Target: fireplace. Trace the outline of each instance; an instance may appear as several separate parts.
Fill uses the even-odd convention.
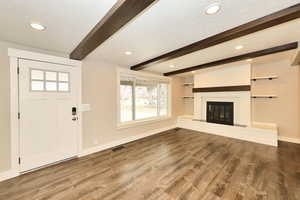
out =
[[[222,124],[229,125],[234,125],[234,103],[232,102],[216,102],[208,101],[207,104],[207,111],[206,118],[207,122],[212,123]]]

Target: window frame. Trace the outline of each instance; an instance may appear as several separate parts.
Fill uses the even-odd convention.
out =
[[[172,108],[172,79],[168,77],[150,74],[149,73],[133,71],[127,69],[117,68],[117,129],[128,128],[141,125],[152,123],[164,120],[169,119],[171,118]],[[145,78],[156,79],[157,81],[161,80],[167,82],[168,82],[168,88],[167,113],[166,115],[160,116],[160,105],[159,101],[160,97],[160,91],[159,84],[157,84],[157,91],[158,95],[157,100],[158,101],[157,106],[157,112],[158,116],[149,118],[141,119],[134,119],[130,121],[126,122],[121,122],[121,111],[120,94],[121,76],[123,75],[133,77],[137,79],[142,77]],[[136,112],[135,107],[135,94],[134,96],[136,83],[134,80],[133,85],[133,108],[132,112],[134,113]]]

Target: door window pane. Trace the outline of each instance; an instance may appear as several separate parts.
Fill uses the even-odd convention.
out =
[[[54,92],[58,92],[56,91],[63,92],[69,92],[70,90],[70,77],[69,73],[65,72],[59,72],[43,70],[32,69],[30,70],[31,84],[31,91],[35,91]]]
[[[38,80],[44,80],[44,72],[40,70],[31,70],[31,79]]]
[[[59,85],[59,89],[57,89],[61,92],[68,92],[69,90],[69,83],[61,83],[60,81]]]
[[[59,81],[68,82],[69,80],[69,74],[67,73],[59,73]]]
[[[135,111],[136,119],[143,119],[147,118],[156,117],[157,115],[157,85],[137,84],[135,88]]]
[[[44,82],[42,81],[32,81],[31,84],[31,90],[34,91],[43,91],[44,89]]]
[[[57,72],[46,72],[46,81],[57,81]]]
[[[160,86],[159,102],[160,106],[160,116],[163,116],[168,114],[168,84],[162,84],[158,85]]]
[[[57,91],[57,83],[55,82],[46,82],[46,91]]]
[[[129,82],[121,82],[120,89],[120,109],[121,111],[120,116],[120,120],[121,122],[125,122],[132,121],[133,119],[133,83],[128,81]]]

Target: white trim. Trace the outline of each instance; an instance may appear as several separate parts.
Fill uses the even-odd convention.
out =
[[[296,138],[291,138],[283,136],[279,136],[279,141],[282,141],[291,143],[300,144],[300,139]]]
[[[79,109],[81,105],[82,84],[81,83],[82,79],[81,68],[81,62],[64,58],[49,55],[14,49],[8,48],[8,54],[10,62],[10,111],[11,117],[10,115],[11,141],[11,168],[8,174],[14,174],[14,177],[20,175],[20,167],[18,162],[19,154],[19,122],[18,118],[19,106],[19,91],[18,76],[17,72],[19,64],[19,59],[25,59],[37,61],[53,63],[62,65],[73,66],[78,71],[77,73],[79,81],[78,90],[78,98],[77,100]],[[82,149],[82,113],[78,111],[78,119],[79,117],[78,124],[79,129],[78,132],[78,156]]]
[[[11,170],[18,172],[19,172],[19,166],[18,162],[19,152],[19,130],[18,109],[19,111],[18,90],[19,86],[18,85],[18,76],[17,72],[18,68],[18,58],[16,57],[10,57],[10,124],[11,132],[10,136],[11,140],[11,161],[10,159],[11,165]]]
[[[133,127],[140,126],[148,124],[157,123],[157,122],[171,119],[173,117],[167,116],[163,117],[160,117],[150,118],[143,120],[136,120],[128,122],[121,123],[117,125],[117,129],[119,130],[120,129],[132,128]]]
[[[79,77],[78,84],[80,84],[76,87],[78,87],[78,96],[77,103],[78,101],[77,113],[79,130],[78,135],[78,154],[79,156],[82,150],[83,131],[83,112],[81,111],[82,103],[82,65],[81,65],[77,67]]]
[[[19,176],[19,173],[13,170],[8,170],[10,171],[7,171],[0,173],[0,182],[6,180]]]
[[[30,60],[34,60],[38,61],[54,63],[64,65],[80,67],[82,63],[81,61],[73,60],[66,58],[49,55],[45,54],[37,53],[29,51],[20,50],[18,49],[8,48],[8,56],[11,57],[26,59]]]
[[[134,136],[132,136],[119,140],[106,144],[98,146],[83,150],[80,155],[80,157],[81,157],[98,152],[108,149],[124,144],[137,140],[153,135],[166,131],[176,128],[175,124],[174,126],[170,126],[165,128],[158,129]]]

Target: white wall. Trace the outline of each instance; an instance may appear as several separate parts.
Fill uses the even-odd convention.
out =
[[[173,98],[172,104],[173,110],[173,117],[167,120],[137,127],[118,130],[116,128],[117,117],[116,104],[116,65],[110,64],[105,62],[99,58],[87,58],[83,63],[83,103],[91,104],[92,110],[83,114],[83,148],[88,149],[98,145],[105,144],[131,136],[135,136],[150,131],[175,125],[176,116],[184,114],[184,107],[182,99],[184,92],[181,86],[183,82],[180,78],[174,78],[172,82],[174,87],[172,88]],[[67,57],[67,55],[62,55],[58,53],[27,47],[11,43],[0,41],[0,90],[1,94],[0,101],[0,173],[10,170],[10,147],[10,93],[10,82],[8,48],[14,48],[26,50],[58,56]],[[98,140],[98,144],[94,143]]]
[[[252,115],[253,121],[268,123],[274,123],[278,125],[280,137],[287,138],[291,138],[291,140],[300,141],[300,70],[300,66],[291,66],[289,58],[279,60],[270,58],[268,62],[264,62],[254,63],[252,66],[252,71],[253,77],[260,77],[276,75],[279,78],[271,81],[267,80],[257,81],[252,83],[252,93],[258,95],[275,95],[278,97],[274,99],[252,99]],[[274,54],[274,58],[276,58],[277,54]]]
[[[203,87],[216,87],[225,86],[246,85],[250,85],[251,70],[251,66],[252,65],[249,64],[245,65],[241,65],[237,66],[233,65],[220,66],[201,70],[195,76],[195,83],[194,83],[196,88]]]
[[[171,119],[125,129],[117,129],[117,107],[116,103],[117,89],[117,81],[116,70],[118,66],[104,61],[100,58],[94,57],[87,57],[83,62],[83,104],[91,104],[91,111],[85,112],[83,115],[83,148],[86,149],[101,145],[107,144],[127,137],[136,136],[145,132],[166,127],[174,126],[176,122],[176,116],[182,115],[184,111],[183,104],[181,97],[183,95],[182,80],[178,78],[173,78],[172,82],[173,86],[172,91],[173,100],[172,105],[172,109],[173,115]]]

